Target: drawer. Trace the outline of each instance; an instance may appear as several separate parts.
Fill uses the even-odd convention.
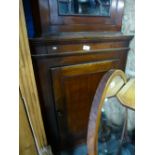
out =
[[[66,44],[59,44],[47,45],[46,48],[48,54],[55,53],[61,53],[74,52],[78,51],[85,52],[97,50],[107,49],[114,48],[118,48],[127,47],[128,45],[128,43],[126,42],[106,42],[102,43],[88,43]]]
[[[95,37],[95,33],[94,36],[78,36],[73,38],[68,36],[63,37],[61,36],[53,37],[55,36],[49,36],[49,38],[39,37],[41,38],[33,38],[29,39],[30,46],[32,55],[41,54],[62,53],[73,52],[79,51],[86,52],[84,51],[102,50],[102,49],[121,48],[128,47],[129,43],[133,36],[125,36],[121,34],[119,35],[104,35],[99,37]]]

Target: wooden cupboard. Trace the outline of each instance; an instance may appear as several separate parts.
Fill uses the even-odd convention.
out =
[[[127,53],[129,49],[128,45],[130,40],[131,40],[132,36],[125,36],[119,33],[114,36],[108,34],[100,36],[100,34],[96,33],[96,37],[94,34],[87,39],[87,34],[86,32],[82,38],[76,37],[72,39],[64,38],[64,36],[45,38],[36,38],[30,40],[32,56],[37,80],[41,103],[43,117],[48,141],[53,147],[56,151],[70,147],[85,141],[89,114],[92,101],[98,84],[102,76],[110,69],[118,68],[124,70],[125,68]],[[85,50],[84,47],[89,47],[89,50]]]
[[[129,35],[123,35],[120,31],[124,5],[124,0],[111,0],[110,3],[109,15],[97,15],[93,16],[91,15],[75,14],[61,15],[58,11],[58,1],[54,0],[31,0],[32,4],[34,21],[36,29],[36,36],[32,38],[29,38],[31,52],[39,94],[41,107],[48,143],[52,145],[52,149],[55,154],[64,149],[72,147],[78,144],[86,142],[86,134],[90,109],[97,86],[102,76],[110,69],[120,69],[124,70],[125,68],[127,56],[130,40],[134,37]]]

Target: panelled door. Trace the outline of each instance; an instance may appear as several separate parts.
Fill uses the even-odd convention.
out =
[[[86,63],[66,66],[60,67],[51,68],[50,71],[51,71],[52,85],[54,93],[54,99],[55,105],[58,124],[60,134],[61,144],[63,147],[63,144],[73,144],[77,143],[81,139],[85,140],[86,136],[88,121],[89,114],[92,101],[95,94],[96,89],[101,78],[105,73],[107,71],[110,69],[115,68],[119,68],[119,63],[120,63],[118,59],[112,59],[114,60],[99,61],[91,63]]]

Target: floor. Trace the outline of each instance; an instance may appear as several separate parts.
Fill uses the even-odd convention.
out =
[[[87,153],[86,146],[87,145],[84,144],[80,145],[77,147],[71,150],[67,151],[65,151],[61,152],[61,155],[86,155]]]
[[[106,144],[100,143],[98,145],[98,155],[116,155],[116,147],[117,149],[118,147],[118,141],[115,141],[114,139],[107,145],[110,145],[110,149],[107,149],[109,148],[104,145]],[[79,145],[79,146],[73,149],[72,150],[66,151],[61,152],[61,155],[87,155],[87,151],[86,146],[84,143],[83,145]],[[129,143],[127,144],[125,144],[122,148],[121,150],[117,155],[135,155],[135,150],[134,145],[133,145]]]

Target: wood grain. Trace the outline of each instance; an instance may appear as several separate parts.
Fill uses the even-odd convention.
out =
[[[19,21],[20,26],[19,33],[20,34],[19,39],[20,44],[19,51],[19,83],[22,97],[27,105],[31,120],[32,124],[39,148],[41,148],[47,145],[47,143],[44,129],[43,124],[40,108],[39,103],[37,91],[36,86],[33,69],[32,67],[32,63],[29,49],[27,35],[25,22],[23,8],[22,4],[22,0],[20,0]]]
[[[120,32],[121,27],[121,23],[124,5],[124,0],[112,0],[111,12],[111,16],[107,17],[58,16],[57,0],[31,0],[34,4],[32,8],[35,13],[35,18],[40,20],[41,31],[39,35],[29,39],[30,43],[31,51],[39,95],[41,108],[43,116],[48,142],[53,148],[55,153],[63,149],[71,148],[70,144],[75,145],[80,141],[86,141],[86,132],[89,114],[94,94],[100,79],[109,69],[125,69],[127,55],[129,48],[129,43],[133,36],[129,35],[125,35]],[[83,49],[84,45],[91,46],[89,51]],[[38,13],[36,13],[37,7],[39,8]]]
[[[125,68],[127,53],[129,49],[128,46],[129,42],[132,37],[120,35],[114,33],[112,34],[102,34],[99,38],[99,33],[94,38],[92,35],[86,34],[83,36],[73,36],[72,40],[70,34],[68,38],[66,34],[58,37],[42,38],[31,39],[31,50],[37,83],[43,117],[44,118],[45,128],[47,135],[48,142],[52,145],[53,152],[56,152],[71,147],[70,144],[75,146],[80,141],[86,141],[86,132],[84,135],[84,130],[86,131],[88,122],[89,113],[93,98],[96,89],[99,81],[102,76],[110,69],[120,69],[124,70]],[[85,45],[84,41],[87,41],[87,45],[91,45],[91,50],[89,51],[79,50]],[[55,42],[58,47],[58,51],[52,51],[52,45],[53,47]],[[62,112],[63,117],[60,116]],[[86,109],[85,111],[82,109]],[[75,126],[75,122],[77,122]]]
[[[117,60],[102,61],[91,63],[87,63],[75,65],[65,66],[61,67],[51,68],[51,73],[53,81],[54,99],[56,110],[57,116],[58,116],[57,120],[59,124],[60,136],[62,144],[63,145],[69,144],[69,143],[73,145],[78,141],[82,139],[83,139],[85,142],[86,138],[87,127],[90,109],[92,102],[93,96],[96,90],[98,83],[101,78],[105,73],[107,71],[112,68],[118,68],[118,60],[116,59]]]
[[[22,155],[38,155],[35,143],[34,138],[31,131],[28,120],[24,106],[24,105],[21,95],[19,97],[19,154]]]
[[[35,16],[34,17],[35,21],[39,21],[41,22],[37,22],[38,26],[41,27],[41,32],[38,32],[36,28],[37,35],[41,33],[43,35],[49,33],[64,32],[68,32],[91,31],[119,31],[121,30],[122,18],[124,7],[124,0],[112,0],[112,3],[110,9],[110,16],[72,16],[74,15],[63,16],[59,15],[57,0],[32,0],[34,5],[31,7],[33,7],[32,11]],[[37,4],[39,4],[39,11],[38,8],[37,10],[38,6]],[[38,11],[37,12],[37,13],[34,12]]]

